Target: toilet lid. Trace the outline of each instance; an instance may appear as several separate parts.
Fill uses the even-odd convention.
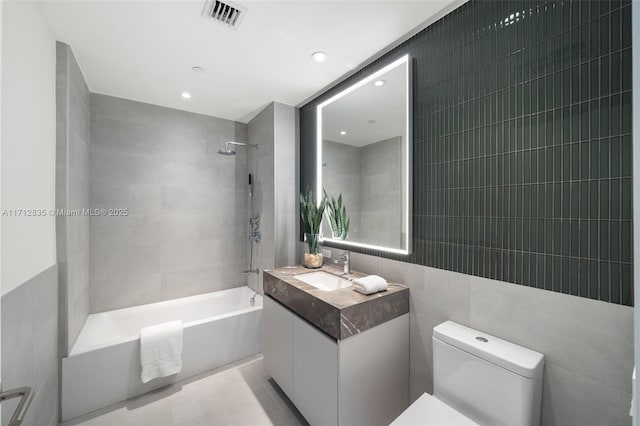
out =
[[[397,418],[392,422],[390,426],[477,426],[479,425],[438,399],[426,393],[424,393],[421,397],[412,404]]]

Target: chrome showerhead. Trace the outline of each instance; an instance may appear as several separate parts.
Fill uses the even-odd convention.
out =
[[[225,145],[224,149],[220,149],[216,152],[221,155],[227,155],[229,156],[237,154],[235,153],[237,152],[231,149],[230,148],[231,145],[249,147],[256,148],[257,150],[257,145],[238,142],[231,141],[227,141]]]

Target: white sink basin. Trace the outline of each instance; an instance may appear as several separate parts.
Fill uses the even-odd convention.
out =
[[[332,274],[322,271],[297,275],[294,277],[323,291],[331,291],[351,286],[351,282],[347,280]]]

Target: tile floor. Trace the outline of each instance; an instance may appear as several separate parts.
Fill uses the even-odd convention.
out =
[[[287,426],[307,425],[306,421],[267,374],[264,368],[262,356],[256,356],[220,369],[214,370],[130,400],[125,401],[62,424],[62,426],[169,426],[217,426],[238,425],[255,426],[270,425]]]

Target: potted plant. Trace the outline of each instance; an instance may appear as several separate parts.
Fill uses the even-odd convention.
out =
[[[305,235],[305,240],[308,249],[304,256],[304,266],[310,268],[321,268],[323,260],[320,245],[321,237],[319,232],[321,223],[327,202],[325,194],[324,193],[319,204],[316,203],[311,190],[307,188],[306,192],[300,195],[300,213]]]
[[[327,213],[328,219],[332,232],[332,238],[336,239],[345,240],[349,230],[350,220],[346,212],[346,208],[343,204],[342,199],[342,194],[339,194],[337,201],[333,196],[330,199],[324,190],[324,197],[327,201]]]

